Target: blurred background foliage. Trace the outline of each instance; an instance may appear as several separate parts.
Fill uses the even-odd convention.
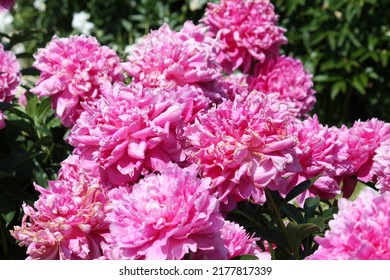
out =
[[[349,124],[358,119],[364,120],[374,117],[390,122],[390,69],[389,65],[390,49],[390,1],[374,0],[274,0],[275,9],[279,16],[279,23],[288,30],[286,34],[290,42],[282,48],[284,52],[299,58],[303,61],[306,67],[314,76],[315,88],[317,92],[317,104],[313,111],[318,114],[321,121],[328,124]]]
[[[282,47],[282,52],[302,60],[308,71],[312,73],[318,101],[313,113],[317,113],[322,123],[332,125],[349,124],[358,119],[364,120],[374,117],[390,122],[390,69],[389,65],[390,47],[390,0],[272,0],[279,18],[279,24],[287,29],[288,44]],[[173,29],[179,29],[186,20],[197,22],[202,17],[206,4],[206,0],[93,0],[87,1],[65,0],[61,1],[49,0],[17,0],[17,6],[10,12],[13,18],[11,29],[0,26],[0,38],[5,47],[14,50],[23,63],[23,74],[24,79],[23,90],[27,93],[38,73],[31,66],[33,61],[32,54],[40,47],[44,47],[51,39],[54,34],[64,37],[80,33],[71,25],[75,13],[86,12],[89,16],[88,21],[94,25],[88,31],[103,44],[115,48],[124,59],[127,48],[142,36],[159,27],[166,21]],[[0,104],[0,109],[6,112],[8,117],[6,128],[0,131],[0,259],[18,259],[25,258],[25,248],[19,248],[8,232],[21,222],[22,214],[20,206],[24,201],[31,204],[38,198],[34,189],[33,182],[45,187],[48,179],[55,179],[61,161],[72,151],[65,141],[67,131],[54,116],[48,99],[39,100],[34,96],[27,94],[27,107],[14,105]],[[322,218],[326,221],[333,212],[329,212]],[[308,222],[308,219],[298,219],[298,223]],[[316,209],[317,203],[307,209]]]

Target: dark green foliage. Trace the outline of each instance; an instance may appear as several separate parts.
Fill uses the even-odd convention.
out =
[[[322,122],[330,124],[349,124],[358,119],[364,120],[375,117],[386,121],[390,121],[390,82],[388,78],[390,74],[389,60],[390,54],[390,1],[374,0],[273,0],[274,5],[279,17],[280,25],[287,29],[288,45],[283,46],[283,51],[287,54],[300,58],[310,72],[314,74],[314,80],[318,103],[313,112],[317,114]]]
[[[19,248],[9,232],[16,225],[20,225],[23,213],[21,207],[22,203],[32,204],[39,197],[34,188],[33,183],[46,187],[48,181],[56,178],[60,164],[69,154],[71,149],[64,141],[64,137],[66,130],[54,116],[50,106],[50,102],[48,98],[38,101],[37,96],[27,95],[28,105],[25,109],[9,104],[0,103],[0,109],[6,111],[8,118],[6,127],[0,131],[0,259],[16,259],[25,258],[25,248]]]

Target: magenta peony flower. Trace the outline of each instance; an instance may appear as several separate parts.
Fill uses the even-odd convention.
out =
[[[223,245],[220,233],[224,221],[219,211],[219,204],[217,199],[208,193],[210,182],[209,178],[198,179],[195,165],[182,169],[175,164],[170,163],[160,175],[150,174],[133,186],[131,193],[128,188],[115,188],[109,192],[110,202],[106,205],[107,217],[106,221],[110,223],[110,233],[106,235],[107,244],[104,248],[106,259],[127,259],[176,260],[183,259],[185,255],[194,252],[214,250]]]
[[[10,51],[5,51],[3,46],[0,42],[0,102],[11,102],[13,99],[15,90],[21,81],[20,65],[14,53]]]
[[[82,35],[78,36],[74,35],[67,38],[59,38],[54,36],[51,42],[44,48],[39,50],[34,56],[35,60],[33,66],[42,72],[36,86],[31,91],[41,96],[52,96],[52,106],[64,125],[68,127],[73,125],[82,111],[81,102],[90,102],[96,99],[100,94],[99,87],[106,82],[114,82],[123,80],[123,76],[121,73],[120,59],[114,51],[105,46],[101,46],[95,38]]]
[[[256,90],[264,92],[265,94],[276,93],[280,93],[279,98],[288,102],[290,102],[295,105],[291,110],[295,113],[297,117],[306,116],[313,109],[315,102],[316,104],[315,92],[313,88],[312,75],[306,72],[300,60],[284,56],[267,59],[264,63],[257,63],[255,70],[255,75],[248,77],[249,91]]]
[[[21,227],[17,225],[11,233],[14,238],[20,241],[19,246],[27,246],[28,259],[97,259],[103,254],[100,245],[103,239],[102,234],[108,232],[108,224],[104,222],[105,216],[103,209],[106,202],[106,197],[100,185],[92,182],[74,182],[62,180],[58,180],[49,182],[49,190],[36,185],[36,189],[41,193],[40,198],[34,204],[35,209],[25,204],[22,206],[25,213]]]
[[[330,230],[326,232],[324,237],[316,237],[315,240],[319,245],[319,249],[306,259],[317,260],[329,259],[352,260],[390,260],[390,224],[389,220],[390,216],[390,193],[386,192],[380,195],[371,189],[367,188],[361,192],[356,200],[352,201],[342,198],[338,201],[339,213],[333,217],[335,219],[329,222]]]
[[[375,150],[376,153],[373,159],[373,172],[376,177],[377,181],[376,187],[382,192],[386,191],[390,191],[390,140],[385,140],[387,141],[381,142],[379,147]]]
[[[216,84],[221,77],[221,73],[222,69],[216,61],[216,52],[213,39],[207,37],[205,28],[200,26],[194,26],[192,22],[186,22],[183,27],[179,32],[172,31],[169,26],[165,24],[155,31],[144,37],[139,43],[134,46],[134,50],[128,57],[126,63],[123,63],[124,70],[132,77],[135,82],[141,82],[144,86],[151,87],[161,87],[167,90],[177,89],[187,85],[193,86],[200,92],[213,99],[218,99],[222,96],[217,91]]]
[[[295,186],[304,181],[310,179],[320,176],[309,190],[299,197],[299,202],[303,202],[306,197],[318,195],[320,198],[327,199],[333,198],[340,193],[339,181],[335,178],[345,172],[343,164],[348,157],[345,151],[347,147],[345,143],[341,142],[338,138],[336,131],[320,124],[316,115],[312,118],[309,118],[303,121],[297,120],[291,123],[288,127],[289,134],[293,135],[298,139],[299,143],[295,148],[302,168],[302,172],[292,173],[289,179],[291,189]]]
[[[365,121],[356,121],[350,129],[348,129],[344,126],[340,129],[339,136],[340,141],[344,142],[348,145],[346,163],[345,161],[346,169],[343,175],[342,173],[343,187],[343,195],[348,198],[354,190],[357,182],[356,178],[361,181],[366,182],[373,180],[374,173],[373,168],[373,157],[375,156],[375,152],[382,142],[390,139],[390,124],[379,120],[375,118]]]
[[[0,3],[0,13],[5,12],[3,11],[11,10],[15,4],[16,0],[1,0]]]
[[[128,86],[117,82],[112,87],[109,83],[102,87],[102,97],[93,105],[84,105],[85,109],[71,132],[69,139],[70,144],[77,148],[81,158],[94,160],[99,164],[103,182],[107,181],[117,186],[123,186],[123,184],[137,182],[141,174],[146,174],[150,171],[162,171],[167,163],[172,161],[177,162],[184,160],[181,145],[177,138],[177,131],[181,126],[194,119],[198,111],[208,105],[202,99],[197,92],[185,87],[179,91],[168,92],[162,89],[144,88],[141,84],[133,83]]]
[[[221,49],[218,55],[218,61],[223,67],[228,74],[240,67],[244,73],[248,73],[252,64],[256,60],[262,62],[268,57],[279,54],[279,46],[287,43],[287,39],[283,34],[286,30],[276,25],[278,18],[274,11],[274,7],[269,0],[221,0],[221,4],[212,3],[208,3],[204,18],[201,20],[209,29],[211,36],[221,41]]]
[[[200,116],[197,121],[186,129],[185,134],[188,138],[189,147],[187,151],[188,160],[199,165],[202,176],[211,177],[213,181],[212,186],[220,200],[228,204],[232,199],[237,202],[242,200],[251,198],[257,203],[265,202],[264,189],[278,190],[281,194],[286,192],[287,181],[284,177],[286,172],[301,171],[294,149],[298,141],[293,137],[287,134],[287,124],[291,121],[292,115],[287,111],[288,107],[269,98],[263,98],[258,92],[254,92],[244,101],[226,101],[219,106]]]
[[[260,239],[249,235],[242,226],[236,223],[228,221],[225,221],[225,225],[222,229],[222,236],[224,243],[228,250],[228,259],[232,259],[239,256],[246,255],[252,255],[257,257],[262,260],[271,260],[271,255],[267,252],[263,252],[256,243]]]

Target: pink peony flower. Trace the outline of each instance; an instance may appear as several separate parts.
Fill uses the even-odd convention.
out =
[[[100,94],[100,86],[106,82],[114,82],[123,80],[123,76],[121,73],[120,59],[114,51],[105,46],[101,46],[95,38],[82,35],[78,36],[74,35],[67,38],[59,38],[54,36],[51,42],[44,48],[39,50],[34,56],[35,60],[33,66],[42,72],[36,86],[31,91],[41,96],[52,96],[52,106],[64,125],[68,127],[72,126],[82,111],[81,102],[90,102],[96,99]]]
[[[16,0],[1,0],[0,3],[0,13],[5,12],[3,11],[11,10],[15,4]]]
[[[237,98],[242,99],[242,98],[246,98],[249,94],[249,87],[247,81],[248,78],[247,75],[240,73],[234,73],[224,77],[222,84],[221,82],[221,84],[229,99],[233,101]]]
[[[345,165],[347,166],[345,171],[341,177],[343,181],[343,193],[344,197],[349,197],[354,190],[357,182],[357,179],[366,182],[373,180],[374,173],[373,168],[373,159],[376,150],[382,142],[390,139],[390,124],[374,118],[366,121],[356,121],[350,129],[346,128],[345,126],[340,129],[339,136],[340,141],[344,142],[348,145],[347,156]]]
[[[303,203],[308,196],[313,196],[318,195],[320,198],[327,199],[333,198],[340,193],[339,180],[335,179],[346,170],[342,164],[347,158],[346,149],[346,144],[339,140],[336,131],[320,124],[316,115],[312,118],[309,118],[303,121],[296,120],[288,126],[289,133],[297,138],[299,142],[295,149],[297,153],[302,170],[301,172],[293,173],[289,178],[290,186],[291,190],[295,186],[304,181],[310,179],[320,176],[315,182],[309,190],[299,197],[299,202]]]
[[[0,102],[10,102],[13,100],[15,91],[17,87],[20,84],[21,80],[20,65],[14,53],[10,51],[5,51],[3,46],[0,42]]]
[[[276,25],[278,18],[274,11],[274,7],[269,0],[221,0],[221,4],[212,3],[208,3],[204,18],[200,21],[210,28],[209,29],[211,36],[221,41],[221,49],[218,55],[218,61],[223,67],[228,74],[240,67],[244,73],[248,73],[252,64],[255,60],[262,62],[268,57],[279,54],[279,46],[287,43],[287,39],[283,34],[286,30]]]
[[[284,56],[277,56],[279,57],[270,58],[264,61],[264,63],[257,63],[255,70],[255,75],[248,77],[249,91],[256,90],[260,91],[266,94],[279,93],[279,98],[288,102],[291,102],[294,106],[291,110],[295,113],[297,117],[304,116],[313,109],[315,102],[316,104],[315,92],[313,89],[312,75],[306,72],[300,60]]]
[[[3,111],[0,110],[0,130],[4,128],[5,128],[6,124],[5,121],[7,118]]]
[[[181,126],[194,119],[196,113],[207,105],[202,99],[197,92],[185,87],[179,91],[168,92],[162,89],[144,88],[141,84],[133,83],[126,87],[123,83],[117,83],[112,86],[108,83],[102,87],[102,97],[93,105],[84,104],[85,110],[73,128],[69,140],[70,144],[77,148],[81,158],[94,160],[99,164],[103,182],[107,181],[117,186],[137,182],[141,174],[146,174],[150,171],[163,170],[168,162],[181,162],[184,158],[180,142],[177,137],[177,131]]]
[[[80,157],[80,152],[76,149],[74,149],[72,154],[67,158],[61,162],[61,167],[58,173],[58,180],[64,180],[76,183],[81,181],[87,183],[96,182],[101,184],[99,166],[97,162],[90,158]]]
[[[271,260],[271,255],[267,252],[263,252],[256,243],[260,239],[249,235],[242,226],[236,223],[228,221],[225,221],[225,225],[222,229],[222,236],[224,243],[228,250],[228,259],[232,259],[239,256],[246,255],[252,255],[257,257],[262,260]]]
[[[134,82],[141,82],[144,86],[151,87],[161,87],[167,90],[177,89],[187,85],[193,86],[200,92],[213,99],[218,99],[222,96],[217,91],[216,84],[221,77],[221,68],[216,61],[216,51],[214,45],[213,39],[207,37],[205,28],[200,26],[194,26],[192,22],[186,22],[183,27],[179,32],[172,31],[167,24],[162,25],[158,30],[153,31],[134,46],[134,50],[128,57],[126,63],[123,63],[124,70],[132,77]]]
[[[133,186],[131,193],[128,188],[115,188],[109,192],[110,202],[106,205],[107,217],[106,221],[110,223],[110,233],[106,235],[107,244],[104,248],[106,259],[127,259],[176,260],[183,259],[187,253],[214,250],[222,245],[220,231],[224,223],[222,216],[219,211],[219,204],[217,199],[208,193],[210,182],[209,178],[198,179],[195,165],[182,169],[175,164],[170,163],[160,175],[150,174]]]
[[[373,172],[377,179],[377,182],[376,186],[381,192],[390,191],[390,140],[385,140],[387,141],[382,142],[379,147],[375,150],[376,153],[373,159]]]
[[[287,133],[287,124],[291,121],[292,115],[287,111],[288,107],[269,98],[264,98],[254,91],[245,101],[227,101],[199,116],[197,121],[186,129],[185,134],[188,139],[188,160],[199,165],[202,176],[211,177],[213,181],[212,186],[220,200],[226,203],[252,198],[257,203],[265,202],[264,189],[278,190],[281,194],[286,192],[287,180],[283,177],[286,172],[301,171],[294,149],[298,141]]]
[[[74,182],[62,180],[58,180],[49,182],[49,190],[36,185],[36,189],[41,193],[40,198],[34,204],[35,209],[28,205],[24,204],[23,209],[25,213],[21,226],[16,226],[11,233],[14,238],[20,241],[19,246],[27,246],[28,259],[97,259],[103,254],[99,244],[103,241],[102,234],[108,231],[108,225],[105,221],[104,206],[106,203],[106,197],[104,192],[99,184],[91,182]]]
[[[367,188],[359,194],[355,201],[350,201],[342,197],[338,202],[339,213],[333,217],[335,219],[329,222],[330,230],[326,232],[324,237],[316,237],[315,240],[319,245],[319,249],[306,259],[317,260],[329,259],[346,260],[390,260],[390,224],[389,220],[390,216],[390,193],[386,192],[380,195],[371,189]]]

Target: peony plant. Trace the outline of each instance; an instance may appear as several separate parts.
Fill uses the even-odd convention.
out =
[[[221,0],[221,3],[209,3],[199,24],[188,21],[177,32],[166,23],[146,35],[130,47],[130,52],[124,60],[112,49],[100,44],[95,37],[86,35],[54,36],[46,46],[35,51],[33,65],[40,75],[30,84],[25,81],[22,105],[18,105],[14,93],[23,78],[15,55],[1,46],[0,57],[2,64],[0,87],[0,134],[3,138],[23,142],[30,152],[43,148],[34,159],[21,153],[20,157],[29,164],[42,167],[49,177],[36,176],[34,185],[35,195],[23,200],[20,210],[21,222],[8,232],[25,251],[27,259],[175,260],[288,259],[390,259],[389,202],[390,124],[377,119],[359,120],[350,126],[330,127],[320,122],[313,110],[316,100],[312,76],[298,59],[282,54],[281,48],[287,41],[284,28],[278,26],[278,17],[271,2],[267,0]],[[45,149],[44,144],[55,139],[57,132],[68,149],[63,158],[50,165],[50,159],[55,157],[56,143]],[[11,193],[9,186],[18,174],[12,164],[0,173],[0,186]],[[35,131],[22,124],[20,117],[40,128]],[[15,135],[11,130],[19,125],[25,130],[21,135]]]

